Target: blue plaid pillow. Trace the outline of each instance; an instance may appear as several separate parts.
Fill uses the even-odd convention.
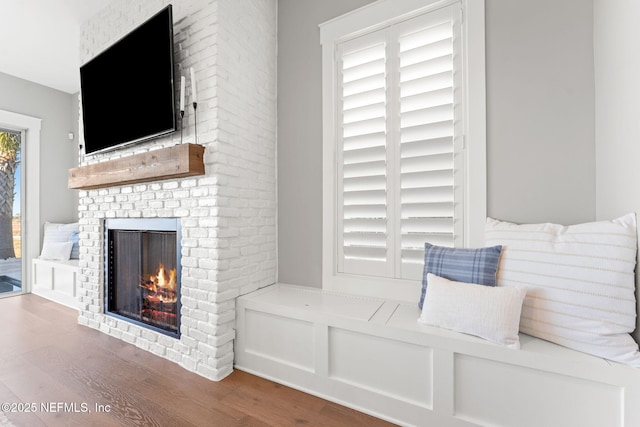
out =
[[[502,249],[501,245],[477,249],[455,248],[435,246],[425,242],[424,265],[421,294],[419,306],[422,310],[427,286],[427,274],[430,273],[453,281],[469,283],[492,286],[496,286],[496,274]]]
[[[71,252],[70,259],[79,259],[79,242],[80,238],[79,236],[79,232],[73,232],[69,237],[69,241],[73,243],[72,249]]]

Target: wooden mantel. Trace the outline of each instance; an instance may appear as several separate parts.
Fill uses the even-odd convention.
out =
[[[80,189],[85,190],[132,184],[169,179],[201,175],[205,174],[204,161],[204,146],[188,143],[151,151],[130,156],[73,168],[69,170],[68,185],[69,189]]]

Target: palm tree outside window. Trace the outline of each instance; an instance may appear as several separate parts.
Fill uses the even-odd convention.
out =
[[[20,153],[21,139],[19,133],[7,131],[0,131],[0,264],[5,265],[12,259],[18,260],[21,256],[20,221],[20,198],[15,195],[20,192],[16,190],[16,184],[19,184],[20,176],[19,178]],[[5,276],[1,276],[6,272],[0,271],[0,278]]]

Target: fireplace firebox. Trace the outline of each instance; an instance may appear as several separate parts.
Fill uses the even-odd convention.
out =
[[[123,219],[105,219],[105,310],[107,314],[177,338],[180,334],[180,233],[179,220],[174,218],[157,218],[141,219],[123,218]]]

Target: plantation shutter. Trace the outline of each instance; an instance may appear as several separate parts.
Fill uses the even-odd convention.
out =
[[[398,277],[406,279],[420,278],[422,274],[425,242],[443,246],[455,246],[462,243],[462,155],[455,150],[461,146],[462,123],[461,98],[461,66],[459,8],[449,7],[399,25],[399,102],[400,108],[399,163],[400,175],[398,208],[400,217],[400,256]]]
[[[387,239],[389,235],[387,208],[387,105],[386,34],[384,30],[358,38],[341,46],[341,86],[339,113],[341,124],[339,163],[339,189],[338,194],[342,196],[338,214],[341,236],[339,271],[359,274],[365,270],[371,275],[388,277],[391,273]]]
[[[460,151],[462,114],[461,110],[460,41],[459,7],[449,6],[348,41],[338,45],[338,130],[338,272],[406,279],[421,278],[425,242],[452,247],[461,241],[462,189],[461,185],[462,157]]]

